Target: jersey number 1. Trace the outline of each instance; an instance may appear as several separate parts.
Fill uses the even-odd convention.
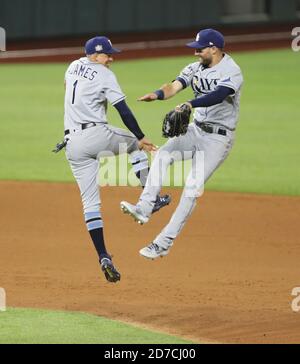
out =
[[[75,100],[75,95],[76,89],[78,82],[78,80],[76,80],[73,85],[73,93],[72,100],[72,104],[74,104]]]

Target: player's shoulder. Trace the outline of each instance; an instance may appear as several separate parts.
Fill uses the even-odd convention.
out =
[[[72,68],[77,64],[79,60],[77,59],[78,60],[74,60],[68,65],[67,69],[71,69]]]
[[[84,64],[84,58],[81,58],[74,60],[68,65],[66,73],[69,73],[69,71],[71,72],[75,69],[77,68],[75,67],[79,67],[79,66]]]
[[[230,72],[241,73],[241,69],[240,67],[235,61],[229,54],[225,54],[224,59],[222,63],[222,66],[228,70],[232,71]]]
[[[198,62],[194,62],[187,65],[183,68],[181,72],[181,76],[185,76],[183,77],[189,78],[193,77],[194,74],[198,71],[200,67],[200,63]]]
[[[194,62],[189,64],[184,68],[187,69],[188,69],[194,72],[198,71],[200,67],[200,62],[198,61],[196,62]]]
[[[98,68],[101,72],[102,75],[109,78],[115,78],[115,75],[113,71],[109,68],[101,64],[98,64],[99,67]]]

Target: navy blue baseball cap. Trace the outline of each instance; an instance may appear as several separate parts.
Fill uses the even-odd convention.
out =
[[[96,53],[100,53],[111,54],[122,52],[120,50],[112,47],[112,43],[111,42],[107,37],[103,36],[97,36],[95,37],[90,39],[86,42],[85,47],[85,53],[88,55]]]
[[[218,48],[224,48],[225,43],[224,38],[224,37],[221,33],[214,29],[203,29],[198,33],[194,42],[187,43],[186,45],[191,48],[194,48],[198,49],[215,46]]]

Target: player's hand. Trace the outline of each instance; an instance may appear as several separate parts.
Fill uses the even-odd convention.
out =
[[[149,140],[145,137],[144,138],[138,141],[139,150],[140,149],[142,149],[148,152],[153,152],[157,151],[157,147]]]
[[[158,96],[154,93],[149,93],[145,95],[139,98],[138,97],[138,101],[144,101],[149,102],[157,100]]]

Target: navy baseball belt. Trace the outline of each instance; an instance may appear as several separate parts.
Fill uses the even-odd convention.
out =
[[[97,126],[97,123],[91,122],[87,123],[81,124],[81,130],[84,130],[91,127]],[[68,129],[64,131],[64,135],[66,136],[66,135],[70,134],[70,130]]]
[[[63,138],[65,139],[61,142],[56,144],[56,146],[52,151],[52,152],[57,153],[61,150],[66,147],[67,144],[69,139],[67,138]],[[80,125],[81,130],[82,130],[95,126],[97,126],[97,123],[91,122],[89,123],[85,123]],[[66,136],[70,134],[70,129],[68,129],[64,131],[64,135]]]
[[[232,129],[226,128],[225,126],[215,125],[214,123],[210,123],[204,122],[195,121],[195,124],[204,131],[208,133],[215,133],[221,135],[226,136],[228,131],[235,131]]]

